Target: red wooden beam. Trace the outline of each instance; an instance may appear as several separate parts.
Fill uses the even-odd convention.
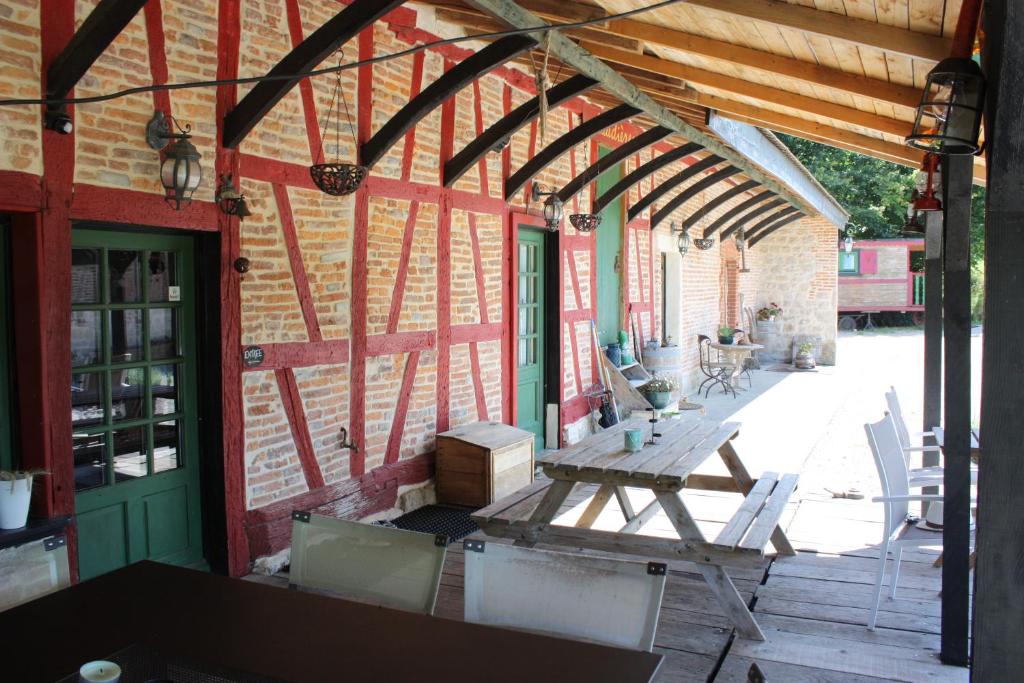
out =
[[[278,210],[295,287],[310,341],[317,342],[322,341],[322,335],[302,255],[291,209],[287,188],[280,184],[273,184],[273,190]]]
[[[274,371],[284,409],[290,428],[307,485],[310,490],[318,489],[324,486],[325,482],[314,452],[304,409],[293,371],[289,369],[278,369]]]
[[[306,78],[299,81],[299,87],[303,110],[305,125],[312,163],[316,163],[322,159],[322,141],[320,135],[315,99],[311,79]],[[304,38],[300,11],[297,0],[286,0],[286,13],[291,45],[293,50],[303,42]]]
[[[263,371],[271,369],[279,369],[343,364],[349,362],[349,339],[336,339],[317,342],[290,342],[265,344],[261,346],[264,352],[264,360],[258,367],[244,369],[248,371]],[[241,357],[241,347],[237,353]]]
[[[42,180],[40,176],[19,171],[0,170],[0,210],[14,212],[25,211],[30,212],[39,211],[43,201]]]
[[[402,380],[397,399],[396,406],[385,454],[385,464],[393,464],[399,460],[402,441],[409,404],[414,386],[420,352],[412,351],[407,357]]]
[[[486,326],[489,322],[489,317],[485,288],[483,267],[475,216],[473,213],[468,213],[468,224],[472,250],[474,266],[474,272],[480,318],[481,324]]]
[[[409,181],[411,177],[411,172],[415,148],[416,126],[412,126],[406,133],[403,148],[403,156],[401,164],[401,180],[405,182]],[[418,52],[413,57],[413,64],[409,94],[409,101],[413,100],[421,92],[425,52]]]
[[[410,206],[404,230],[397,275],[391,302],[386,330],[389,335],[397,332],[405,290],[407,276],[418,210],[419,202],[413,199]]]
[[[479,78],[473,82],[475,132],[477,139],[481,136],[484,130],[483,124],[482,107],[482,102]],[[489,183],[486,154],[478,159],[478,170],[480,194],[489,196]],[[443,184],[448,184],[443,177]]]
[[[577,269],[573,251],[567,250],[564,253],[565,258],[568,262],[572,291],[574,296],[575,308],[578,310],[584,310]]]
[[[153,84],[166,84],[169,76],[165,48],[165,35],[164,31],[161,0],[149,0],[143,7],[147,38],[149,66]],[[161,111],[168,116],[172,114],[171,110],[170,93],[165,90],[157,90],[152,93],[155,110]]]
[[[436,393],[437,397],[436,432],[440,433],[448,430],[450,422],[450,350],[452,339],[451,310],[451,230],[453,207],[453,191],[449,188],[442,188],[438,219],[436,266],[437,308],[437,370]],[[443,103],[441,109],[441,147],[439,157],[439,179],[443,173],[444,163],[452,157],[455,132],[455,97],[449,97]],[[453,64],[446,61],[445,70],[453,69]]]
[[[436,346],[437,340],[435,331],[411,331],[392,334],[385,334],[369,336],[365,338],[365,356],[369,357],[427,350]]]
[[[210,231],[218,231],[219,211],[215,203],[194,199],[191,204],[179,211],[172,210],[166,203],[163,195],[135,190],[101,187],[76,182],[70,209],[71,217],[76,220],[90,220],[167,228]]]
[[[483,421],[489,421],[487,405],[484,390],[481,370],[479,358],[478,343],[474,341],[469,343],[469,350],[471,370],[471,374],[474,390],[477,413],[477,419]]]
[[[478,324],[474,323],[451,326],[451,344],[458,344],[487,341],[496,341],[502,339],[503,329],[503,324],[500,322],[493,322],[485,324]]]
[[[581,394],[583,390],[577,339],[576,334],[576,321],[566,321],[569,333],[572,357],[576,393]]]

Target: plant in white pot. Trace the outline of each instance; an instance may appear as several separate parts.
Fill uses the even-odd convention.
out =
[[[33,478],[46,473],[38,470],[26,471],[10,471],[0,470],[0,529],[16,529],[26,526],[31,497]]]

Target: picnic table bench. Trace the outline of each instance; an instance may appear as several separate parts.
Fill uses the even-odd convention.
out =
[[[635,452],[625,450],[623,430],[638,427],[649,437],[653,428],[646,419],[632,418],[573,446],[543,455],[537,460],[547,478],[537,480],[531,485],[471,515],[485,534],[512,539],[519,545],[552,544],[655,558],[693,561],[741,635],[761,641],[765,638],[723,567],[763,566],[769,539],[778,554],[796,554],[778,523],[797,484],[798,475],[767,472],[755,481],[740,460],[731,442],[739,432],[739,422],[724,423],[689,415],[656,423],[656,441]],[[735,492],[745,496],[735,514],[713,541],[705,538],[679,494],[683,488]],[[564,502],[577,486],[599,485],[574,527],[552,523]],[[637,532],[662,509],[678,534],[678,539],[649,536]],[[617,532],[591,528],[614,496],[625,520]],[[634,510],[625,488],[644,488],[654,492],[655,500],[639,511]],[[717,452],[730,476],[694,474],[695,470]]]

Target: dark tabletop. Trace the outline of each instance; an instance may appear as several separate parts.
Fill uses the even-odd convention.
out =
[[[626,683],[651,681],[662,656],[382,608],[144,561],[0,613],[0,638],[5,656],[3,680],[54,682],[76,671],[86,661],[106,658],[130,646],[145,646],[173,656],[289,681],[510,681],[536,683],[577,681]]]

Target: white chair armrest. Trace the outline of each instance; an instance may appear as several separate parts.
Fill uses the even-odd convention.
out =
[[[871,502],[910,502],[917,501],[942,502],[945,497],[941,494],[912,494],[914,495],[892,496],[887,496],[873,497]]]
[[[902,449],[906,452],[941,452],[943,447],[937,446],[911,446],[905,447]]]
[[[932,431],[922,431],[920,432],[915,432],[915,435],[919,437],[934,437],[935,433]]]

